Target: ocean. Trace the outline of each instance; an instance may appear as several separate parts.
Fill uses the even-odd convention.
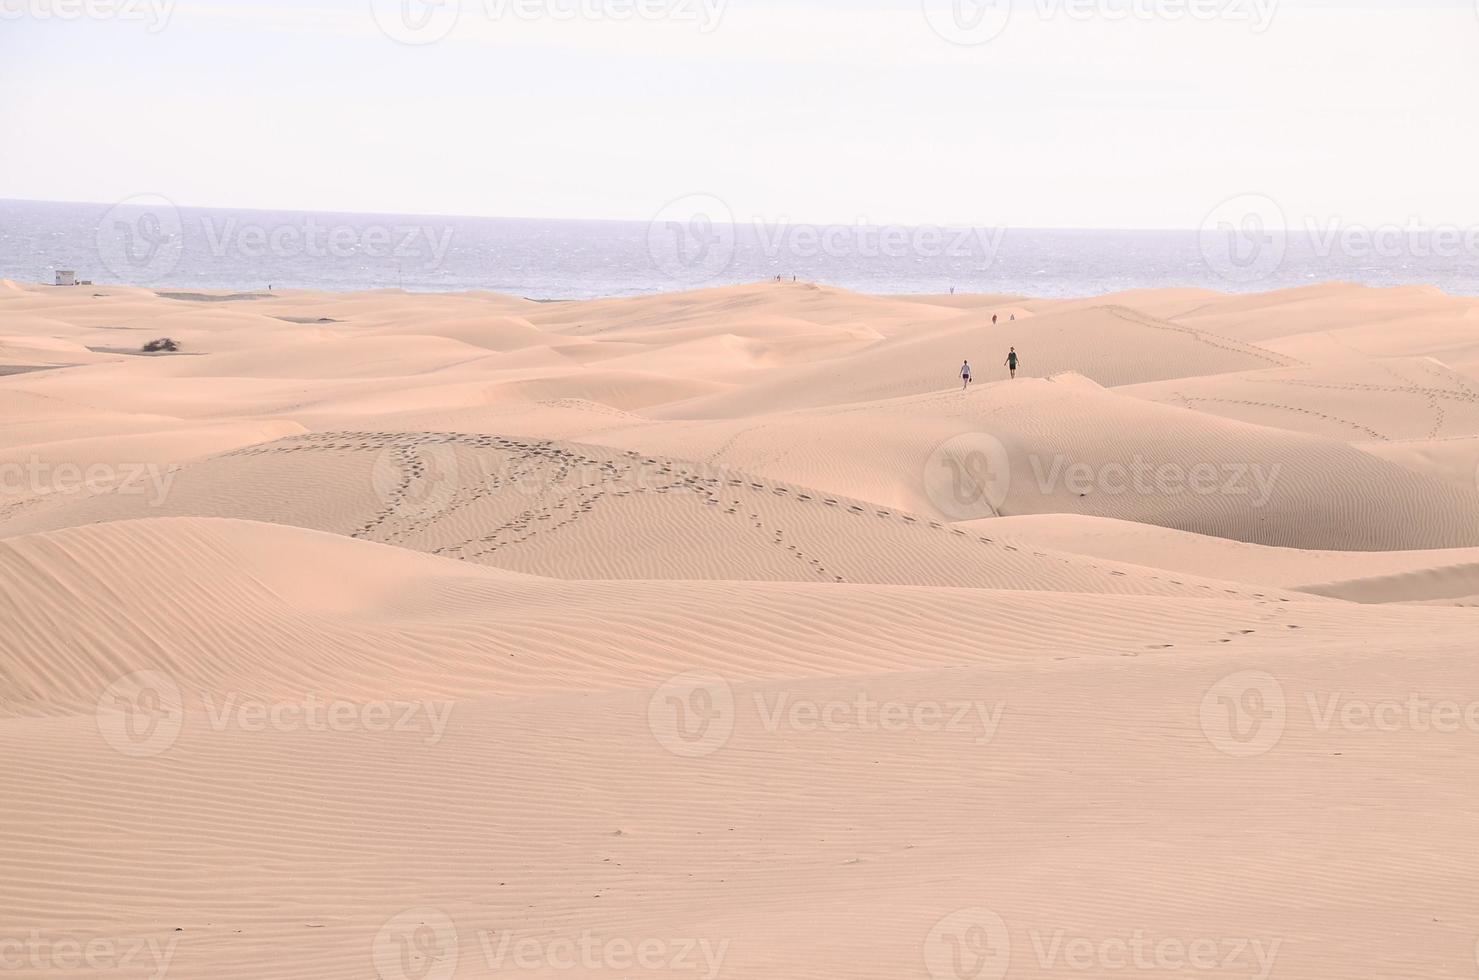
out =
[[[672,203],[647,222],[387,215],[187,208],[150,196],[113,204],[0,201],[0,278],[51,283],[59,269],[93,282],[180,288],[245,290],[269,287],[347,291],[388,288],[422,291],[486,290],[545,300],[624,296],[791,277],[874,294],[984,292],[1050,297],[1088,296],[1132,288],[1190,286],[1229,291],[1260,291],[1334,280],[1382,286],[1426,283],[1456,294],[1479,295],[1479,232],[1461,229],[1364,228],[1310,223],[1296,230],[1276,229],[1263,219],[1258,202],[1228,202],[1200,229],[1156,231],[1067,230],[926,226],[734,224],[718,199],[695,194]]]

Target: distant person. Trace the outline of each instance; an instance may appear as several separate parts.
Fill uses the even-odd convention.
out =
[[[1009,318],[1010,322],[1014,322],[1015,320],[1015,315],[1016,314],[1012,313]]]
[[[998,314],[993,314],[992,318],[992,322],[993,326],[997,325],[998,321]]]
[[[960,370],[960,376],[962,380],[962,390],[965,390],[971,382],[972,374],[968,360],[964,361]]]
[[[955,292],[955,287],[953,286],[951,287],[950,288],[950,295],[954,296]]]
[[[1010,349],[1004,364],[1009,367],[1010,376],[1013,380],[1018,366],[1019,359],[1014,347]]]

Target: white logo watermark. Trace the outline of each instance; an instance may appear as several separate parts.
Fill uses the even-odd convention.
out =
[[[272,258],[390,259],[432,269],[443,265],[454,240],[453,226],[408,222],[386,223],[327,223],[310,214],[279,221],[247,221],[233,215],[200,214],[189,221],[169,199],[155,194],[140,194],[121,201],[107,211],[97,226],[96,240],[99,263],[123,282],[155,283],[174,272],[185,252],[187,231],[200,231],[195,247],[212,258],[234,257],[249,260]]]
[[[984,44],[1000,36],[1008,27],[1013,15],[1013,0],[923,0],[924,17],[931,28],[940,38],[955,44],[969,46]]]
[[[345,223],[325,224],[309,214],[299,219],[278,223],[243,222],[234,217],[218,218],[202,215],[200,225],[208,252],[215,257],[233,255],[248,259],[269,257],[350,258],[391,258],[437,266],[442,264],[450,248],[454,234],[453,227],[410,223],[353,225]]]
[[[174,0],[0,0],[0,21],[12,21],[25,19],[68,22],[77,20],[128,21],[143,23],[149,33],[157,33],[166,27],[174,9]]]
[[[437,745],[446,733],[456,703],[449,701],[376,700],[366,702],[319,698],[311,694],[300,700],[272,701],[232,693],[218,696],[202,691],[198,699],[211,731],[235,730],[248,733],[305,731],[312,732],[350,732],[416,734],[425,745]]]
[[[660,745],[676,755],[689,758],[708,756],[724,747],[733,733],[735,721],[735,701],[732,688],[721,676],[705,671],[692,671],[673,677],[656,690],[648,701],[648,727]]]
[[[1283,688],[1271,674],[1259,671],[1244,671],[1223,678],[1205,693],[1200,706],[1200,719],[1203,732],[1213,745],[1226,754],[1237,757],[1249,757],[1264,754],[1272,748],[1282,736],[1286,721],[1286,703]]]
[[[146,757],[161,754],[173,745],[184,725],[183,695],[172,679],[161,672],[144,670],[131,673],[113,682],[101,693],[96,706],[96,721],[99,732],[111,747],[127,756]]]
[[[25,937],[0,934],[0,975],[13,972],[36,978],[54,972],[93,971],[143,976],[153,980],[164,980],[181,937],[173,935],[166,940],[155,938],[87,938],[46,935],[33,928]]]
[[[372,945],[372,961],[379,980],[452,980],[457,970],[459,955],[459,942],[456,926],[444,912],[433,908],[414,908],[401,913],[388,920],[378,931]]]
[[[1281,271],[1296,240],[1312,257],[1328,260],[1338,256],[1355,261],[1441,258],[1479,263],[1479,227],[1429,222],[1415,215],[1399,223],[1370,224],[1348,221],[1339,216],[1306,214],[1291,222],[1284,206],[1266,195],[1249,193],[1233,197],[1214,208],[1204,220],[1198,236],[1204,262],[1212,273],[1232,283],[1249,284],[1270,279]]]
[[[751,703],[761,732],[772,735],[784,732],[802,734],[855,732],[892,734],[907,733],[967,735],[978,745],[989,743],[995,736],[1007,710],[1005,704],[972,700],[924,701],[876,700],[864,691],[851,697],[817,698],[781,691],[752,694]],[[648,701],[648,723],[657,742],[676,755],[693,758],[714,754],[727,744],[735,730],[739,706],[734,691],[724,677],[705,671],[693,671],[674,677],[655,691]]]
[[[589,928],[570,935],[522,935],[506,930],[478,929],[475,936],[488,974],[504,977],[516,972],[546,973],[576,971],[583,976],[607,970],[620,975],[635,970],[693,975],[698,980],[714,980],[720,975],[731,941],[705,937],[605,935]],[[398,914],[382,925],[372,943],[372,959],[379,980],[451,980],[471,946],[463,941],[453,920],[440,909],[420,906]]]
[[[99,260],[114,276],[124,281],[148,283],[157,281],[172,272],[178,264],[184,248],[183,229],[178,209],[168,199],[156,194],[139,194],[121,201],[106,212],[97,227],[96,242]]]
[[[1029,458],[1038,492],[1048,496],[1062,490],[1079,497],[1094,495],[1119,496],[1130,494],[1141,496],[1176,497],[1185,495],[1247,497],[1250,508],[1262,508],[1269,501],[1282,468],[1278,462],[1269,466],[1255,462],[1205,461],[1188,464],[1177,462],[1153,462],[1136,453],[1127,463],[1113,460],[1097,464],[1071,461],[1063,456],[1043,457],[1033,453]]]
[[[1199,242],[1204,262],[1213,273],[1230,282],[1249,283],[1267,278],[1282,266],[1288,248],[1285,213],[1278,203],[1264,195],[1246,194],[1228,199],[1211,211],[1203,222],[1199,234]]]
[[[1371,699],[1338,691],[1306,691],[1297,701],[1307,712],[1310,732],[1319,735],[1340,734],[1355,735],[1408,733],[1449,735],[1456,734],[1479,735],[1479,700],[1465,701],[1449,698],[1434,698],[1414,693],[1402,697]],[[1289,727],[1291,702],[1281,681],[1264,671],[1243,671],[1225,677],[1208,689],[1200,704],[1201,727],[1213,746],[1232,757],[1260,756],[1275,748]]]
[[[389,445],[377,453],[372,464],[370,476],[372,488],[377,498],[392,516],[406,520],[423,521],[439,517],[451,508],[460,489],[462,476],[455,451],[451,445],[443,443],[416,443],[407,445]]]
[[[734,212],[725,202],[710,194],[689,194],[668,203],[648,222],[647,249],[657,271],[684,286],[699,286],[719,279],[733,267],[743,233],[757,260],[764,260],[782,280],[795,274],[793,265],[821,258],[846,259],[943,258],[970,263],[975,269],[984,270],[995,264],[1008,229],[1002,228],[931,225],[875,225],[862,218],[850,223],[818,224],[754,215],[746,225],[737,225]]]
[[[24,461],[0,462],[0,495],[32,496],[37,495],[94,495],[109,494],[146,497],[146,506],[157,507],[163,504],[179,471],[179,466],[140,462],[115,463],[97,462],[86,465],[68,462],[54,462],[33,456]]]
[[[701,980],[715,980],[720,974],[730,943],[728,939],[716,941],[706,937],[652,937],[602,936],[590,930],[582,930],[578,935],[553,937],[519,936],[507,931],[481,930],[478,935],[485,961],[491,973],[500,976],[513,971],[579,971],[583,977],[602,971],[614,971],[619,974],[636,970],[693,975]]]
[[[1131,970],[1160,973],[1201,972],[1269,980],[1283,940],[1241,937],[1155,935],[1143,929],[1097,935],[1062,928],[1034,929],[1025,930],[1038,971],[1057,975],[1065,971],[1099,976]],[[1014,952],[1011,932],[1004,918],[984,906],[958,910],[937,921],[923,942],[925,965],[931,980],[1003,980],[1008,974]]]
[[[1282,940],[1277,938],[1267,941],[1257,938],[1153,936],[1138,928],[1127,935],[1088,936],[1058,929],[1048,933],[1030,929],[1029,934],[1037,961],[1044,970],[1064,969],[1097,976],[1131,970],[1161,973],[1190,972],[1215,973],[1220,976],[1245,976],[1266,980],[1271,976]]]
[[[938,921],[926,937],[923,948],[925,965],[931,980],[1003,980],[1009,968],[1011,956],[1011,940],[1007,926],[1003,919],[989,909],[978,907],[959,910]]]
[[[693,25],[699,34],[708,34],[718,28],[728,0],[479,0],[369,0],[374,20],[382,32],[392,40],[409,45],[426,45],[444,39],[457,27],[466,11],[470,17],[480,15],[489,23],[548,21],[558,23],[577,21],[624,23],[631,22],[667,22]]]
[[[221,694],[201,691],[189,703],[179,685],[162,671],[142,670],[123,676],[108,686],[98,698],[95,716],[99,733],[112,748],[131,757],[155,757],[171,749],[182,733],[187,706],[198,712],[211,732],[354,732],[419,735],[423,744],[437,745],[445,735],[456,702],[324,699],[311,694],[297,700],[266,700],[233,692]]]
[[[853,699],[825,699],[797,698],[784,691],[767,696],[756,694],[753,701],[765,732],[773,734],[785,730],[800,733],[859,731],[863,732],[936,734],[941,733],[970,734],[977,746],[993,740],[1005,712],[1005,704],[965,700],[905,702],[901,701],[877,701],[861,691]]]
[[[647,232],[648,251],[656,269],[674,282],[695,286],[716,280],[731,267],[736,247],[736,232],[733,213],[722,200],[707,194],[689,194],[669,202],[649,222]]]
[[[1453,224],[1431,224],[1411,215],[1405,222],[1374,225],[1348,223],[1335,216],[1319,220],[1308,216],[1305,220],[1305,230],[1317,256],[1328,257],[1338,254],[1355,259],[1376,258],[1394,259],[1403,257],[1479,260],[1479,226],[1460,226]]]
[[[988,433],[975,432],[958,435],[939,445],[926,460],[923,483],[927,497],[939,512],[953,522],[999,516],[1013,489],[1049,496],[1063,494],[1077,497],[1134,495],[1143,497],[1224,496],[1245,498],[1255,510],[1268,505],[1282,471],[1282,464],[1232,461],[1156,461],[1137,453],[1128,459],[1097,462],[1076,461],[1067,456],[1030,453],[1014,462],[1005,444]]]
[[[957,45],[976,46],[990,42],[1004,34],[1014,19],[1031,16],[1043,22],[1058,20],[1113,22],[1221,22],[1247,26],[1250,33],[1263,34],[1272,25],[1278,0],[923,0],[923,11],[927,23],[940,38]]]
[[[1006,232],[1005,228],[873,225],[862,219],[852,224],[818,225],[792,222],[787,219],[769,221],[758,217],[753,221],[762,254],[768,259],[793,258],[797,259],[858,257],[866,259],[911,257],[964,259],[972,260],[983,270],[994,264]]]
[[[972,432],[956,436],[937,447],[927,459],[924,476],[925,495],[941,514],[954,521],[970,520],[998,515],[1010,492],[1012,467],[1008,451],[1001,441],[988,433]]]

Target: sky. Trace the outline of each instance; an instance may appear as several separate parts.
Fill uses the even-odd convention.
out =
[[[354,212],[649,220],[692,194],[718,201],[737,222],[925,223],[1058,228],[1198,228],[1230,200],[1270,202],[1291,226],[1311,223],[1479,228],[1479,0],[1010,0],[790,0],[303,0],[0,0],[0,198],[108,202],[159,194],[180,205]]]

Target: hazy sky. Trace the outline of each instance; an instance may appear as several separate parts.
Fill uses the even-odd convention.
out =
[[[683,194],[713,194],[741,221],[925,222],[1053,227],[1197,227],[1226,198],[1251,193],[1274,200],[1294,225],[1316,221],[1479,226],[1479,0],[1313,3],[1297,0],[1016,0],[1010,11],[969,0],[756,3],[752,0],[462,0],[251,0],[0,0],[0,197],[114,202],[137,194],[162,194],[179,204],[412,213],[648,219]]]

